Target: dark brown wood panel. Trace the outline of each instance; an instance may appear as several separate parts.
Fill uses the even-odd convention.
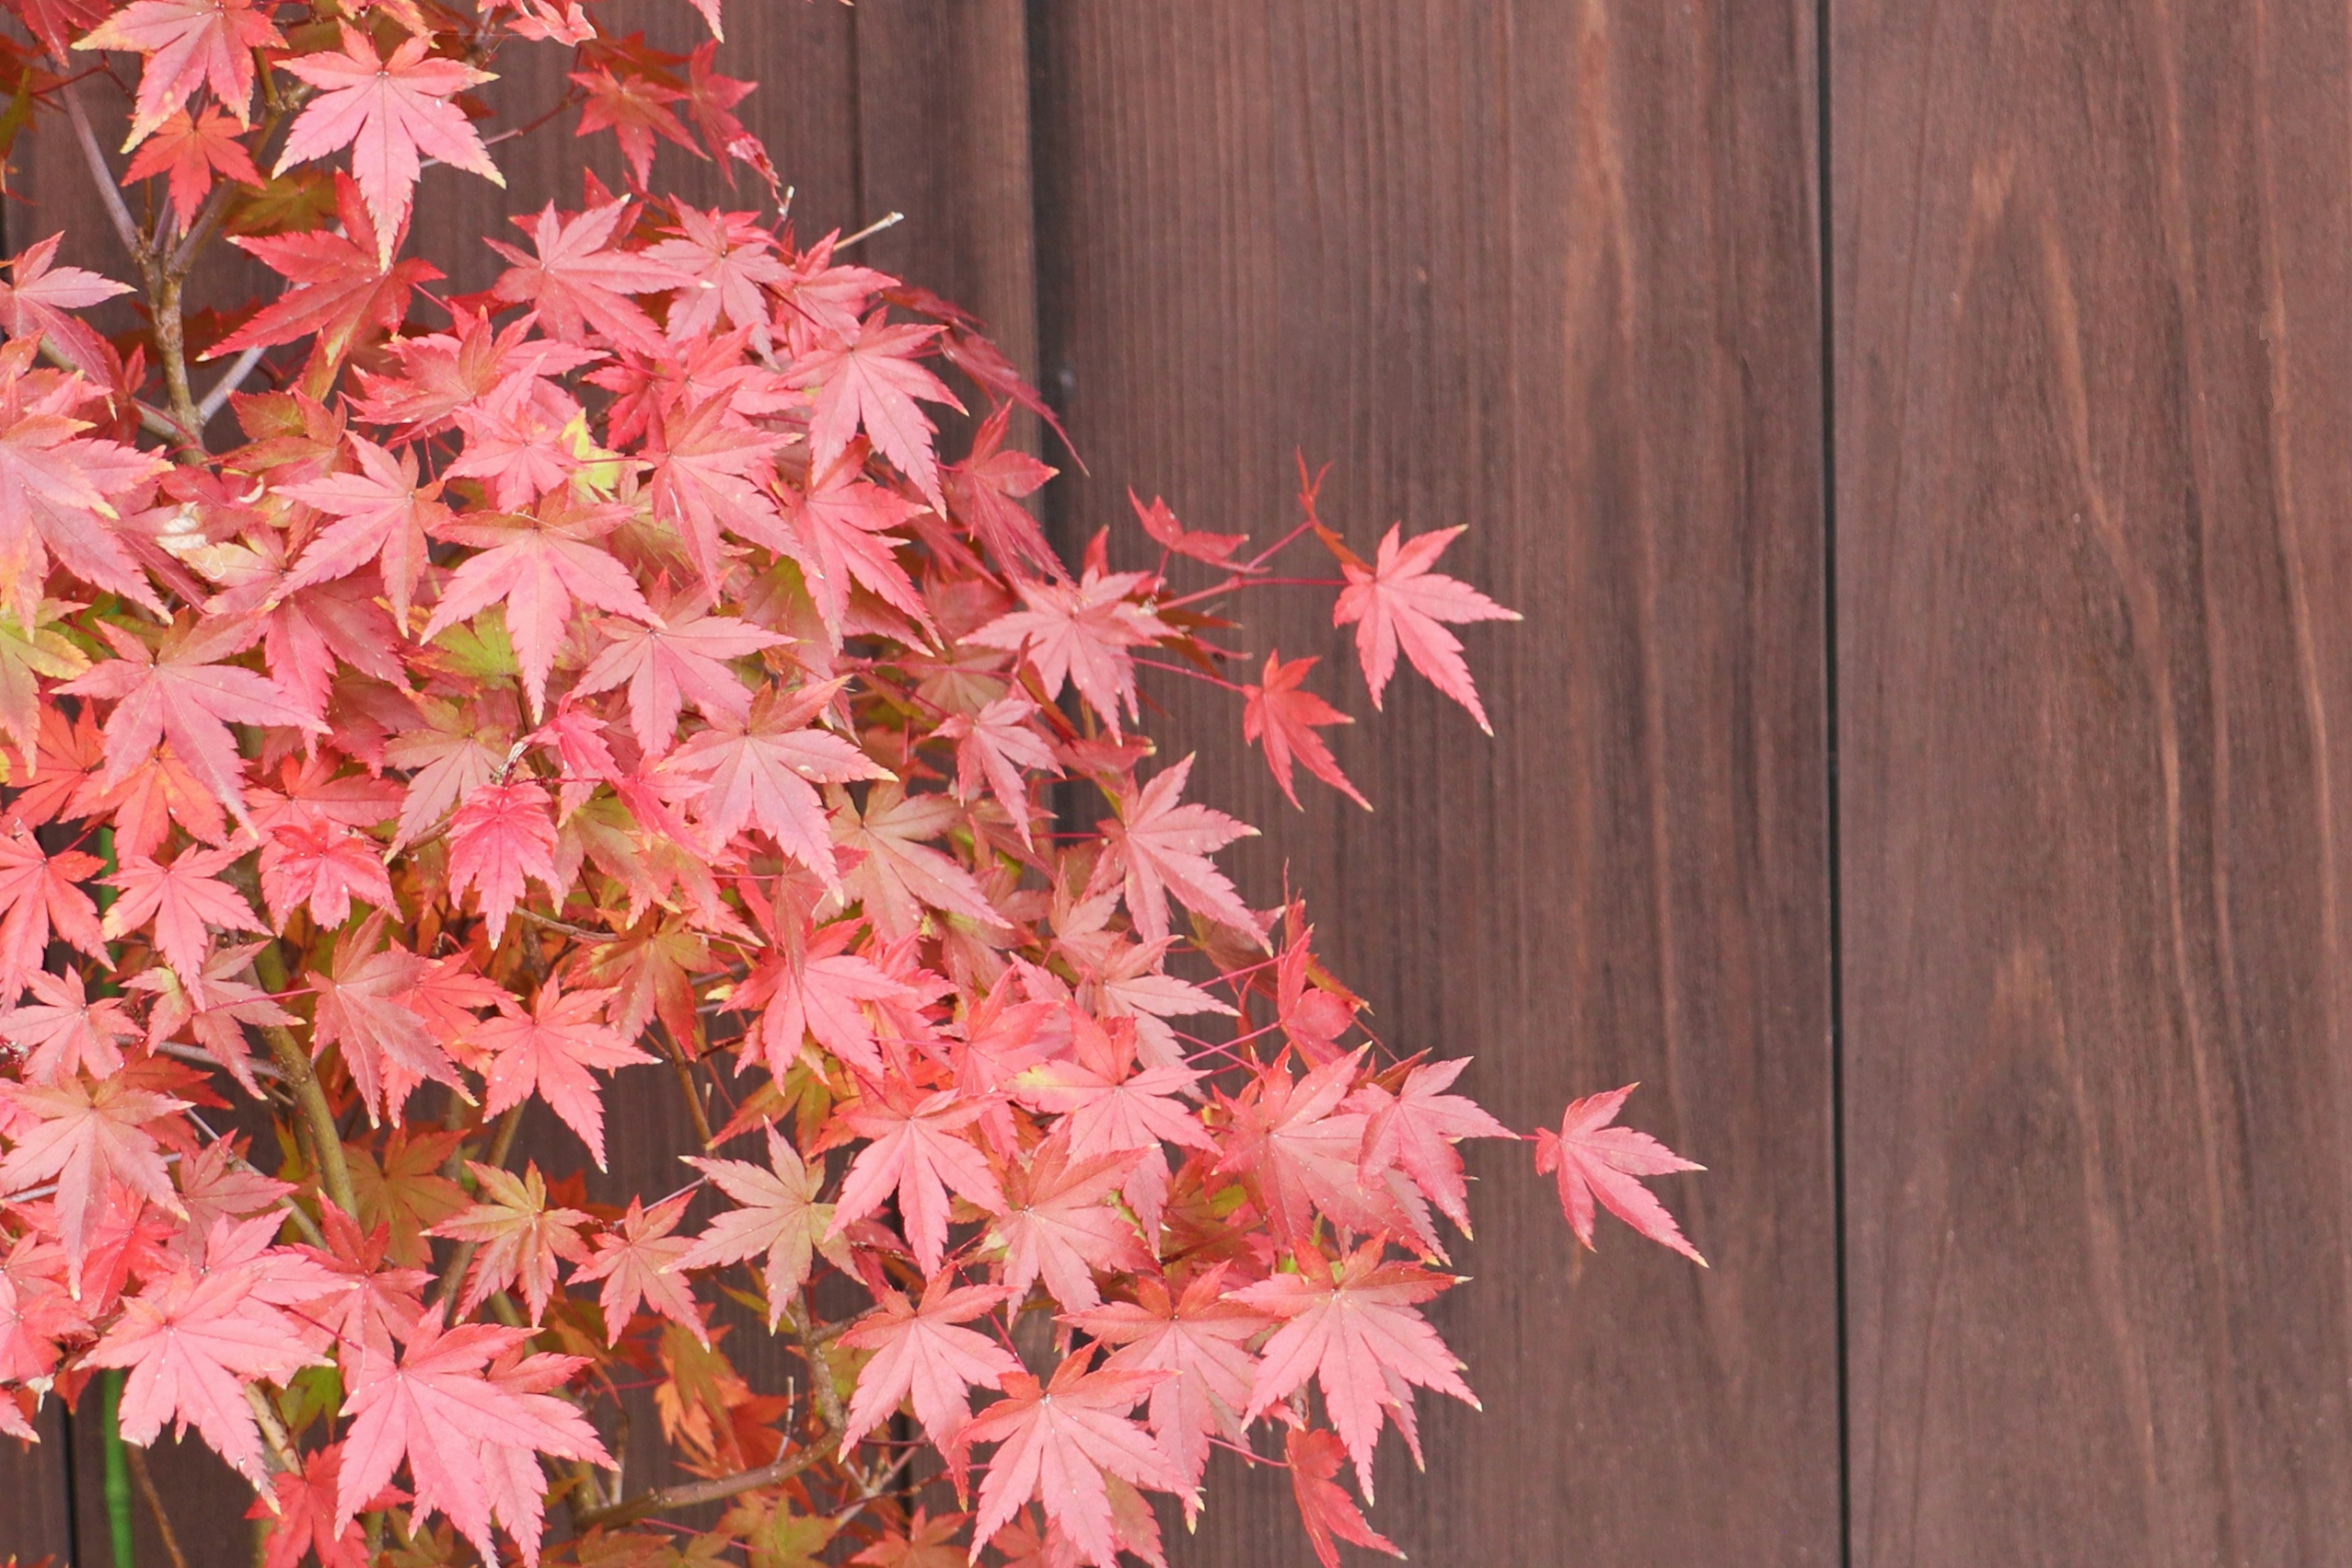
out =
[[[28,1566],[50,1556],[64,1563],[73,1549],[67,1505],[64,1423],[60,1407],[50,1400],[37,1425],[43,1441],[27,1450],[12,1439],[0,1439],[0,1564],[14,1556]]]
[[[2346,426],[2352,406],[2352,44],[2340,6],[2121,0],[1962,0],[1935,6],[1838,0],[1834,77],[1840,655],[1854,1563],[1869,1567],[2325,1563],[2352,1531],[2352,1207],[2343,919],[2352,676]]]
[[[1465,1083],[1521,1127],[1555,1116],[1570,1095],[1642,1079],[1633,1116],[1714,1168],[1664,1190],[1718,1267],[1706,1275],[1612,1227],[1597,1259],[1579,1256],[1521,1150],[1479,1150],[1478,1240],[1456,1259],[1477,1280],[1437,1310],[1486,1409],[1424,1400],[1427,1476],[1391,1451],[1374,1522],[1423,1563],[1827,1564],[1838,1557],[1837,1402],[1828,1035],[1818,327],[1809,4],[1046,4],[1031,13],[1043,357],[1092,478],[1067,481],[1058,509],[1067,542],[1110,524],[1139,564],[1124,489],[1162,492],[1194,526],[1270,537],[1291,521],[1292,447],[1335,459],[1328,510],[1368,551],[1385,524],[1474,526],[1447,560],[1528,617],[1468,636],[1496,740],[1407,676],[1374,720],[1318,593],[1253,596],[1245,647],[1328,657],[1317,684],[1370,721],[1339,736],[1341,759],[1380,806],[1370,817],[1324,794],[1294,814],[1240,743],[1237,707],[1185,681],[1159,681],[1170,759],[1199,747],[1192,793],[1268,829],[1242,862],[1249,892],[1271,901],[1286,862],[1341,972],[1371,996],[1377,1027],[1400,1048],[1477,1056]],[[1228,1568],[1312,1563],[1281,1476],[1220,1462],[1199,1536],[1172,1543],[1182,1561]]]

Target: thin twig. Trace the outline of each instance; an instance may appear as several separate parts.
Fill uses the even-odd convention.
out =
[[[167,440],[184,443],[188,438],[186,433],[180,430],[164,413],[136,398],[131,398],[131,403],[142,426],[149,433]],[[38,345],[41,357],[54,366],[87,376],[87,373],[76,363],[55,339],[45,335]]]
[[[606,1508],[586,1510],[575,1516],[574,1528],[583,1531],[598,1525],[622,1525],[652,1514],[726,1500],[744,1492],[783,1483],[818,1461],[831,1446],[835,1429],[829,1427],[799,1448],[768,1465],[724,1478],[651,1489]]]
[[[135,1445],[125,1445],[125,1456],[131,1478],[152,1517],[166,1554],[174,1568],[188,1568],[188,1564],[145,1461],[143,1450]]]
[[[836,254],[904,221],[906,214],[894,210],[881,218],[851,235],[835,242],[832,250]]]
[[[215,416],[260,362],[266,351],[263,345],[256,345],[247,349],[234,361],[216,384],[205,396],[196,408],[200,427]]]
[[[128,209],[97,137],[81,96],[79,80],[68,80],[61,89],[76,138],[115,231],[132,261],[144,270],[152,259],[140,236],[138,225]]]

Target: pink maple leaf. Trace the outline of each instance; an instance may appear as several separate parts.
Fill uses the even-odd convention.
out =
[[[1429,570],[1438,556],[1465,529],[1459,526],[1422,535],[1401,544],[1401,525],[1392,525],[1381,541],[1372,568],[1349,556],[1341,563],[1347,584],[1335,604],[1333,626],[1355,625],[1359,658],[1375,708],[1380,707],[1400,646],[1413,666],[1441,691],[1465,707],[1486,732],[1493,733],[1456,639],[1442,624],[1522,618],[1469,584]]]
[[[1705,1266],[1705,1260],[1684,1236],[1671,1215],[1638,1178],[1703,1169],[1649,1135],[1633,1129],[1611,1126],[1636,1084],[1580,1100],[1568,1106],[1559,1133],[1540,1129],[1536,1134],[1536,1166],[1538,1172],[1555,1173],[1563,1210],[1579,1239],[1592,1248],[1595,1200],[1643,1236]]]

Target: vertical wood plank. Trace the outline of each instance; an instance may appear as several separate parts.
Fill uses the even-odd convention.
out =
[[[43,1441],[28,1449],[9,1439],[0,1439],[0,1563],[16,1558],[28,1567],[49,1556],[66,1563],[72,1551],[65,1460],[66,1433],[60,1406],[53,1400],[47,1402],[37,1426]]]
[[[2352,733],[2352,567],[2343,521],[2352,480],[2343,432],[2352,414],[2352,45],[2340,7],[2092,0],[1836,5],[1833,183],[1854,1562],[1859,1564],[2304,1563],[2337,1558],[2352,1521],[2352,1148],[2344,994],[2347,735]]]
[[[1478,1239],[1455,1259],[1477,1281],[1436,1309],[1486,1410],[1425,1400],[1426,1477],[1391,1450],[1373,1521],[1421,1563],[1508,1563],[1562,1553],[1586,1564],[1832,1563],[1839,1552],[1833,1236],[1829,1111],[1820,439],[1810,5],[1062,5],[1033,9],[1042,354],[1092,478],[1064,481],[1066,541],[1112,524],[1140,565],[1123,491],[1162,492],[1194,526],[1270,537],[1289,524],[1292,447],[1336,459],[1327,509],[1367,551],[1385,526],[1475,525],[1447,560],[1529,618],[1468,637],[1497,739],[1407,677],[1375,720],[1319,594],[1250,595],[1244,647],[1327,657],[1315,684],[1370,721],[1337,736],[1342,761],[1380,805],[1368,818],[1325,793],[1292,813],[1239,741],[1237,709],[1182,681],[1153,685],[1167,756],[1200,749],[1192,793],[1268,829],[1241,866],[1246,891],[1272,902],[1286,864],[1320,921],[1334,966],[1372,998],[1375,1026],[1398,1048],[1477,1056],[1465,1083],[1522,1128],[1556,1116],[1570,1095],[1642,1079],[1634,1117],[1714,1167],[1665,1191],[1718,1267],[1704,1275],[1612,1228],[1597,1260],[1579,1257],[1521,1150],[1476,1151]],[[1221,1462],[1199,1537],[1172,1542],[1185,1563],[1311,1563],[1282,1476]]]

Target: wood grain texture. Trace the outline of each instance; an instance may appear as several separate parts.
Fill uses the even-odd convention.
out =
[[[64,1450],[68,1440],[61,1408],[55,1400],[47,1402],[37,1425],[43,1442],[28,1450],[11,1439],[0,1439],[0,1564],[14,1557],[28,1566],[52,1555],[61,1563],[69,1560],[73,1545],[68,1508]]]
[[[1478,1240],[1455,1259],[1477,1282],[1435,1309],[1486,1410],[1424,1399],[1425,1477],[1392,1444],[1373,1521],[1421,1563],[1829,1563],[1838,1557],[1837,1425],[1828,1054],[1819,390],[1810,5],[1046,4],[1032,13],[1041,336],[1047,377],[1093,474],[1060,487],[1065,544],[1112,525],[1129,563],[1143,563],[1123,492],[1162,493],[1193,526],[1269,537],[1289,525],[1293,446],[1338,459],[1325,499],[1360,550],[1400,517],[1411,531],[1470,522],[1448,563],[1528,616],[1525,626],[1475,628],[1467,637],[1497,739],[1406,676],[1376,720],[1329,626],[1328,593],[1249,596],[1247,648],[1327,656],[1316,684],[1369,721],[1338,736],[1341,759],[1380,807],[1369,817],[1324,793],[1294,814],[1240,742],[1237,705],[1185,681],[1153,684],[1168,757],[1199,747],[1192,794],[1268,829],[1241,865],[1246,891],[1273,901],[1284,865],[1309,898],[1336,969],[1372,998],[1375,1026],[1398,1048],[1477,1056],[1465,1083],[1518,1126],[1555,1117],[1569,1096],[1643,1079],[1633,1117],[1714,1168],[1664,1190],[1718,1267],[1704,1275],[1612,1228],[1597,1260],[1578,1256],[1522,1150],[1479,1150]],[[1280,1475],[1219,1462],[1200,1535],[1172,1543],[1183,1562],[1234,1568],[1312,1563]]]
[[[2352,1526],[2352,1142],[2344,990],[2347,737],[2352,737],[2346,421],[2352,416],[2352,48],[2340,6],[2079,0],[1911,5],[1839,0],[1834,40],[1839,577],[1854,1562],[1868,1567],[2333,1562]]]

